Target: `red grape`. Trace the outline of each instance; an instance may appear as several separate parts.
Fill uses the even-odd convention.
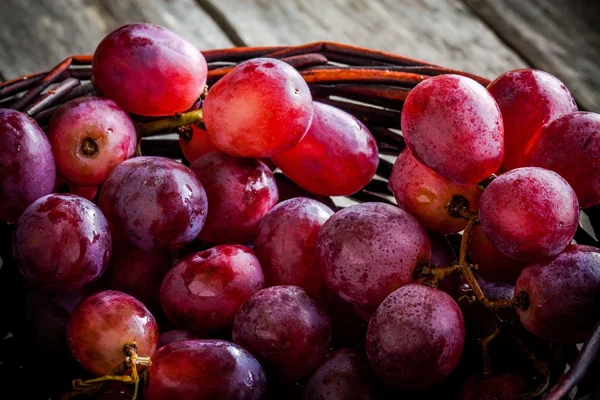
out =
[[[106,269],[111,253],[112,242],[107,220],[95,204],[83,198],[69,194],[52,194],[41,198],[28,207],[19,219],[14,236],[14,255],[25,278],[34,285],[44,290],[56,292],[67,292],[76,291],[98,278]]]
[[[232,343],[220,340],[189,340],[175,342],[161,348],[155,353],[149,370],[150,382],[144,393],[144,399],[149,400],[197,400],[202,399],[235,400],[261,400],[266,392],[266,377],[263,369],[256,359],[244,349]]]
[[[476,184],[498,170],[501,165],[504,153],[503,138],[503,125],[501,113],[494,99],[485,88],[472,79],[462,76],[448,74],[432,77],[418,84],[408,95],[403,106],[401,119],[402,131],[408,147],[417,159],[441,175],[459,184]]]
[[[90,96],[86,96],[67,102],[54,113],[50,122],[47,133],[55,156],[58,170],[62,177],[70,183],[85,186],[95,186],[102,185],[113,168],[123,161],[133,156],[137,145],[137,135],[133,123],[127,114],[111,100]]]
[[[313,199],[319,201],[334,211],[338,209],[331,198],[327,196],[321,196],[307,191],[301,188],[282,173],[274,173],[279,195],[279,201],[280,203],[287,200],[298,197],[303,197]]]
[[[477,210],[479,206],[479,199],[482,192],[476,184],[459,185],[445,178],[419,162],[414,158],[409,149],[405,149],[398,157],[394,165],[388,183],[388,187],[396,199],[400,207],[406,210],[418,220],[426,230],[444,234],[459,232],[464,229],[467,223],[465,219],[451,216],[448,212],[448,206],[454,196],[463,196],[468,202],[470,210]]]
[[[82,186],[71,184],[69,186],[69,193],[86,199],[92,201],[95,199],[99,191],[99,187],[95,186]]]
[[[312,123],[305,137],[295,146],[289,150],[273,156],[273,161],[292,181],[310,192],[327,196],[348,195],[358,192],[374,177],[379,162],[377,145],[375,140],[367,128],[357,119],[351,115],[339,109],[322,103],[314,102],[314,113]]]
[[[484,191],[481,198],[479,216],[483,231],[492,244],[505,255],[526,261],[533,261],[558,254],[571,242],[577,229],[579,220],[579,210],[577,198],[573,190],[564,179],[554,172],[540,168],[531,167],[512,170],[496,178]]]
[[[457,259],[456,254],[450,243],[446,237],[435,233],[429,233],[428,235],[431,245],[431,264],[435,264],[441,268],[452,266]],[[455,273],[447,276],[440,281],[438,287],[441,290],[452,296],[456,294],[460,284],[460,278],[459,274]]]
[[[191,163],[192,163],[199,158],[204,155],[214,151],[220,151],[218,147],[215,146],[208,135],[207,131],[201,129],[193,125],[191,128],[192,130],[191,136],[188,138],[180,134],[179,140],[180,146],[186,159]]]
[[[271,170],[263,163],[254,159],[237,158],[223,153],[213,152],[200,157],[190,166],[206,190],[210,206],[205,224],[199,237],[203,242],[216,244],[233,243],[246,244],[254,238],[258,224],[263,217],[277,202],[278,196],[277,187]]]
[[[388,295],[399,287],[413,281],[414,270],[418,263],[423,262],[429,264],[431,253],[431,246],[426,233],[416,220],[408,213],[394,206],[382,203],[363,203],[348,207],[334,214],[322,227],[317,240],[316,251],[317,262],[324,274],[325,282],[334,293],[356,305],[363,306],[376,306]]]
[[[521,69],[505,72],[488,85],[488,89],[500,108],[504,125],[505,154],[503,164],[506,169],[513,169],[524,165],[523,158],[529,141],[535,141],[536,134],[542,125],[563,114],[577,111],[577,107],[571,95],[565,85],[552,75],[542,71],[529,69]]]
[[[518,309],[518,314],[523,326],[537,336],[557,342],[574,343],[583,342],[591,333],[595,325],[600,319],[600,252],[597,248],[580,245],[570,245],[560,254],[553,258],[528,265],[520,275],[515,288],[515,294],[523,291],[529,295],[529,305],[524,309]]]
[[[113,169],[100,193],[99,204],[110,223],[113,231],[119,236],[123,235],[141,250],[149,251],[168,250],[182,247],[195,239],[198,235],[206,219],[207,203],[206,193],[200,182],[190,169],[170,159],[159,157],[136,157],[122,163]]]
[[[160,293],[161,302],[164,310],[169,320],[179,327],[203,333],[230,328],[237,312],[244,302],[264,287],[264,277],[259,262],[248,247],[236,245],[221,245],[185,257],[167,274],[162,283]]]
[[[487,281],[498,282],[515,283],[520,273],[525,266],[526,262],[506,255],[499,251],[490,241],[485,234],[482,228],[478,225],[472,230],[468,249],[471,262],[478,266],[477,272]]]
[[[269,157],[289,149],[298,143],[306,133],[311,123],[313,109],[311,95],[308,86],[300,74],[292,67],[284,62],[275,59],[257,58],[240,64],[218,81],[209,91],[203,105],[205,125],[212,142],[223,151],[234,156],[249,157]]]
[[[95,51],[92,64],[92,73],[95,87],[104,96],[113,100],[128,112],[148,116],[163,116],[185,111],[195,102],[203,91],[207,75],[207,66],[204,57],[193,45],[175,33],[159,26],[145,23],[138,23],[124,26],[111,33],[102,40]]]
[[[585,112],[574,112],[557,118],[543,126],[539,132],[539,138],[532,146],[526,156],[524,164],[541,167],[555,171],[567,180],[577,194],[580,206],[586,208],[600,203],[600,153],[600,114]]]
[[[528,385],[527,381],[522,377],[518,375],[506,373],[502,373],[489,377],[484,377],[480,374],[475,374],[468,378],[458,396],[458,400],[517,400],[523,397],[522,395],[527,393]]]
[[[423,285],[409,284],[396,290],[384,300],[370,320],[367,333],[366,348],[370,364],[377,375],[383,382],[400,389],[409,390],[422,390],[445,380],[458,364],[464,346],[465,332],[463,317],[459,307],[450,296],[443,292]]]
[[[315,298],[320,298],[325,288],[323,275],[315,261],[315,247],[318,233],[325,222],[334,212],[318,201],[301,197],[291,199],[277,205],[262,219],[259,225],[254,243],[254,249],[263,269],[267,286],[282,285],[293,285],[302,287],[307,293]]]
[[[275,286],[260,291],[251,297],[240,309],[234,320],[232,337],[234,342],[247,349],[268,369],[284,382],[297,382],[307,377],[320,365],[328,350],[331,334],[331,324],[325,311],[298,286]]]
[[[67,326],[67,343],[73,356],[83,368],[95,375],[106,375],[125,360],[123,349],[125,344],[136,342],[139,356],[152,356],[157,347],[158,332],[155,320],[149,310],[140,302],[131,296],[117,291],[102,291],[87,298],[77,306]]]
[[[305,387],[302,400],[346,400],[350,399],[363,400],[372,400],[379,399],[380,395],[377,390],[378,384],[376,378],[371,370],[366,357],[362,354],[349,349],[339,349],[329,354],[326,358],[324,362],[308,381]]]
[[[174,342],[200,339],[196,334],[190,331],[184,330],[172,330],[161,333],[158,339],[158,343],[157,348],[160,348]]]
[[[55,161],[50,144],[44,133],[34,120],[17,111],[6,109],[0,109],[0,218],[8,222],[14,223],[30,204],[40,198],[53,192],[55,187],[56,175]]]

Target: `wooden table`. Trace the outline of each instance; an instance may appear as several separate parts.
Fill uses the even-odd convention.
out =
[[[270,0],[0,0],[0,81],[47,69],[71,54],[92,53],[97,43],[108,33],[123,24],[140,21],[155,23],[174,30],[202,49],[249,45],[298,44],[323,40],[336,41],[389,51],[463,70],[491,78],[506,70],[524,67],[540,68],[554,74],[566,83],[583,109],[600,112],[600,0]]]

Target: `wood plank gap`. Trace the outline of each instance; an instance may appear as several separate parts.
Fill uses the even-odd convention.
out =
[[[204,0],[196,0],[197,4],[204,10],[223,31],[235,46],[246,47],[247,43],[243,40],[237,30],[226,15],[219,9],[213,5],[210,1]]]

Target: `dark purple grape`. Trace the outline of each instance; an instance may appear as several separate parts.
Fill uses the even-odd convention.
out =
[[[232,343],[220,340],[190,340],[175,342],[161,348],[154,354],[149,372],[150,382],[144,393],[144,400],[197,400],[201,399],[230,400],[259,400],[263,398],[267,385],[265,373],[256,359],[244,349]]]
[[[383,301],[370,321],[367,333],[366,348],[370,364],[377,375],[382,381],[396,388],[406,390],[423,390],[446,379],[455,368],[460,360],[465,340],[465,328],[462,314],[456,302],[448,295],[442,291],[418,284],[410,284],[397,289]]]
[[[111,253],[112,242],[107,220],[97,206],[88,200],[71,194],[52,194],[39,199],[29,206],[19,219],[14,236],[14,255],[25,278],[34,285],[44,290],[58,292],[70,292],[77,291],[98,278],[106,269]]]
[[[458,396],[458,400],[517,400],[521,399],[523,394],[527,393],[528,385],[527,381],[522,377],[518,375],[506,373],[501,373],[487,378],[479,374],[472,375],[465,383]]]
[[[455,252],[447,238],[441,235],[433,233],[429,233],[428,235],[431,245],[431,263],[436,265],[441,268],[452,266],[457,259]],[[460,276],[458,273],[454,273],[447,276],[439,282],[438,288],[452,296],[455,295],[460,285]]]
[[[200,339],[196,334],[190,331],[184,330],[172,330],[161,333],[158,339],[158,343],[157,348],[160,348],[174,342],[189,340],[196,340]]]
[[[259,291],[242,306],[234,320],[232,336],[234,342],[247,349],[258,358],[264,367],[284,382],[297,382],[309,376],[320,364],[328,351],[331,335],[331,324],[326,312],[299,287],[291,286],[276,286]]]
[[[0,218],[8,222],[14,223],[30,204],[40,198],[53,192],[55,187],[56,175],[55,161],[50,144],[44,133],[34,120],[24,114],[14,110],[6,109],[0,109]]]

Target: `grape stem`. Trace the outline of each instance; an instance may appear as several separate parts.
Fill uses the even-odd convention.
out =
[[[179,112],[173,116],[148,122],[142,123],[137,125],[137,129],[138,137],[147,137],[154,136],[173,131],[177,128],[189,125],[203,125],[204,122],[202,109],[198,109],[179,114]]]
[[[482,372],[484,376],[490,376],[492,373],[492,363],[490,358],[489,353],[488,347],[491,341],[497,337],[501,332],[499,327],[496,324],[494,331],[488,336],[484,338],[479,340],[479,344],[481,348],[483,361],[483,368]]]

